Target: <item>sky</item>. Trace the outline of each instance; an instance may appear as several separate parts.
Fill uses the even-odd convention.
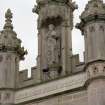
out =
[[[32,14],[32,9],[36,3],[36,1],[34,0],[0,0],[0,30],[2,30],[4,25],[5,20],[4,16],[7,9],[10,8],[13,14],[13,23],[14,29],[17,34],[18,38],[20,38],[22,41],[22,46],[23,46],[28,50],[28,54],[29,55],[25,56],[25,60],[20,62],[20,70],[29,69],[34,66],[36,65],[36,58],[38,54],[37,33],[37,15],[33,13]],[[80,31],[74,28],[72,34],[72,40],[73,54],[80,54],[80,60],[83,61],[84,44],[84,40],[83,36],[82,36]],[[88,0],[72,0],[75,1],[78,6],[78,8],[74,13],[74,25],[80,21],[79,18],[79,16],[84,9],[86,4]]]

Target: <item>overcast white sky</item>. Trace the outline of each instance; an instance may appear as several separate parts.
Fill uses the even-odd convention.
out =
[[[5,12],[9,7],[12,11],[13,15],[13,21],[14,29],[16,32],[18,36],[22,41],[22,45],[28,50],[28,55],[24,58],[26,58],[24,62],[23,60],[20,65],[20,69],[24,69],[28,68],[28,69],[32,67],[33,65],[34,67],[36,63],[37,51],[37,20],[37,15],[33,14],[32,12],[32,8],[33,8],[36,1],[34,0],[0,0],[0,30],[2,30],[2,26],[3,28],[5,18],[4,17]],[[74,28],[72,36],[73,38],[73,53],[75,54],[79,53],[82,59],[82,55],[84,50],[84,44],[83,40],[84,40],[82,35],[81,34],[79,30],[75,29]],[[85,5],[86,4],[88,0],[75,0],[76,4],[78,4],[79,8],[78,10],[75,10],[74,15],[74,26],[78,21],[79,23],[79,16],[82,10],[83,12]]]

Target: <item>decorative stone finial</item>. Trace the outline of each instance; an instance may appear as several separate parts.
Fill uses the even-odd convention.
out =
[[[25,48],[21,46],[21,41],[18,37],[17,39],[17,34],[16,33],[13,29],[12,21],[12,17],[13,17],[10,9],[9,8],[5,14],[5,19],[6,17],[4,28],[1,32],[0,35],[0,52],[5,52],[3,51],[7,52],[5,51],[10,51],[14,53],[18,54],[18,55],[20,59],[20,60],[24,60],[24,57],[27,53],[27,51],[23,49]]]
[[[12,30],[13,29],[13,25],[11,24],[12,22],[11,18],[12,20],[12,14],[10,9],[9,8],[5,14],[5,18],[6,18],[5,22],[4,29],[8,30]]]

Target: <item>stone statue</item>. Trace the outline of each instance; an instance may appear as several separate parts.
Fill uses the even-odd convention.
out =
[[[48,32],[46,37],[47,41],[47,59],[48,65],[57,64],[59,61],[59,50],[57,42],[58,43],[57,41],[59,37],[58,36],[55,30],[55,28],[53,24],[50,24],[48,27]]]

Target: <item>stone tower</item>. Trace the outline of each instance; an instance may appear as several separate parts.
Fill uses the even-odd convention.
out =
[[[85,62],[86,66],[85,69],[87,73],[87,78],[88,76],[87,82],[88,100],[88,105],[104,105],[105,103],[105,5],[102,0],[90,0],[86,6],[85,10],[80,17],[81,21],[81,23],[77,24],[77,27],[81,30],[83,35],[84,35],[85,41]]]
[[[56,78],[59,75],[64,75],[71,72],[71,66],[72,48],[72,44],[71,33],[73,26],[73,11],[74,11],[76,7],[74,3],[73,4],[71,0],[37,0],[37,6],[34,7],[33,12],[35,12],[37,13],[39,17],[38,18],[38,46],[38,67],[41,72],[41,78],[45,80]]]
[[[11,17],[12,19],[12,14],[10,9],[8,9],[5,15],[6,20],[4,21],[7,23],[5,23],[3,31],[0,32],[0,104],[3,105],[12,105],[14,101],[14,89],[16,88],[16,84],[18,81],[17,82],[18,77],[19,67],[19,61],[23,59],[24,59],[24,55],[27,53],[25,52],[23,47],[21,47],[21,40],[17,38],[17,34],[13,31],[13,27],[11,23],[12,22]]]
[[[105,60],[105,45],[104,47],[105,43],[105,22],[104,20],[105,16],[104,18],[105,12],[105,6],[102,1],[103,0],[91,0],[86,7],[84,12],[82,13],[81,17],[80,17],[82,21],[81,22],[80,24],[77,24],[77,27],[81,30],[83,35],[84,35],[85,41],[85,61],[86,63],[101,59]]]

